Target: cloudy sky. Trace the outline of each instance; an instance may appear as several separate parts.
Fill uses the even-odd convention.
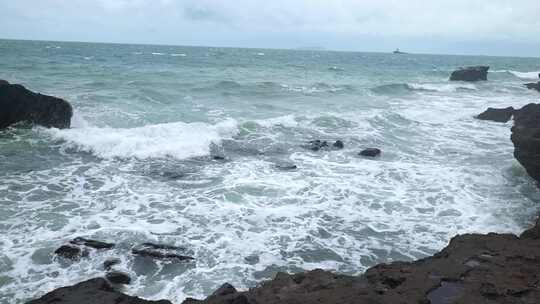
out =
[[[0,0],[0,38],[137,43],[275,48],[320,47],[339,50],[372,51],[388,51],[399,47],[403,50],[424,53],[478,54],[497,55],[540,56],[540,0],[328,0]]]

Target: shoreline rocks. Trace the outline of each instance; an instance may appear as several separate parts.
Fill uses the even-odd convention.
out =
[[[489,66],[472,66],[468,67],[462,68],[452,72],[450,78],[451,81],[465,81],[469,82],[482,81],[486,81],[489,68]]]
[[[511,140],[515,146],[514,156],[525,169],[529,175],[537,181],[540,181],[540,104],[529,104],[514,112],[514,125],[511,130],[512,131]]]
[[[10,84],[6,81],[0,81],[0,130],[20,122],[28,122],[46,127],[65,128],[69,128],[73,111],[72,106],[66,101],[56,97],[35,93],[18,84]]]
[[[168,245],[160,244],[148,243],[144,243],[139,245],[132,248],[132,253],[139,256],[152,258],[160,260],[165,260],[175,262],[182,262],[195,260],[193,257],[181,254],[180,251],[184,251],[185,249],[180,247]]]
[[[476,116],[475,117],[476,119],[483,120],[506,123],[507,122],[511,119],[514,114],[515,110],[512,106],[505,108],[493,108],[489,107],[487,110]]]

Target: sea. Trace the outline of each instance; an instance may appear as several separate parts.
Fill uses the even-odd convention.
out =
[[[54,289],[104,275],[103,262],[109,258],[120,258],[121,264],[114,266],[134,279],[122,292],[149,299],[168,299],[178,304],[188,297],[203,298],[225,282],[246,290],[282,271],[292,273],[319,268],[356,276],[375,264],[424,258],[442,249],[454,235],[468,233],[518,233],[530,225],[540,210],[540,197],[533,181],[514,157],[510,138],[512,122],[496,123],[473,118],[488,107],[518,107],[540,100],[540,93],[524,88],[523,83],[539,80],[540,58],[435,55],[292,50],[0,40],[0,78],[40,93],[64,98],[75,108],[70,130],[21,125],[0,131],[0,303],[23,303]],[[76,263],[54,256],[54,250],[77,236],[116,243],[114,250],[94,251]],[[189,262],[158,261],[131,255],[131,247],[146,242],[179,246],[196,260]],[[472,83],[448,81],[450,73],[459,66],[490,65],[488,81]],[[314,140],[343,141],[344,148],[313,151],[305,146]],[[362,149],[381,148],[381,157],[368,158],[357,155]]]

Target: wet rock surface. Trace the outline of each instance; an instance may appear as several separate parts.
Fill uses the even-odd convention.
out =
[[[380,156],[382,152],[380,149],[376,148],[369,148],[362,150],[359,154],[360,156],[369,157],[375,157]]]
[[[487,80],[488,69],[491,67],[487,66],[473,66],[469,67],[461,68],[451,73],[450,81],[467,81],[471,82],[478,81]]]
[[[10,84],[4,80],[0,84],[0,130],[14,124],[21,122],[28,122],[48,127],[65,128],[69,128],[73,111],[72,106],[65,100],[55,97],[32,92],[21,85],[15,84]]]
[[[129,296],[115,290],[108,281],[102,278],[95,278],[72,286],[59,288],[37,299],[27,302],[27,304],[49,304],[53,303],[58,304],[117,304],[121,303],[126,304],[173,304],[168,300],[152,301],[146,300],[136,297]]]
[[[132,248],[132,253],[140,256],[147,257],[160,260],[165,260],[175,262],[185,262],[194,260],[193,257],[182,254],[185,249],[181,247],[174,246],[163,244],[148,243],[144,243],[139,245]]]
[[[131,283],[131,278],[127,273],[119,271],[111,271],[106,274],[106,278],[110,283],[115,284],[121,284],[126,285]]]
[[[537,83],[528,83],[524,84],[528,89],[535,90],[540,92],[540,82],[535,82]]]
[[[96,240],[88,239],[82,237],[78,237],[70,241],[71,244],[84,246],[89,247],[96,249],[109,249],[113,248],[116,244],[104,242]]]
[[[83,250],[80,248],[76,246],[68,245],[63,245],[54,251],[54,255],[55,254],[63,258],[68,259],[73,261],[77,261],[84,257],[88,255],[88,252]]]
[[[506,123],[507,122],[511,119],[515,111],[516,110],[512,107],[502,108],[490,108],[475,117],[476,118],[480,120],[486,120],[490,121]]]
[[[536,180],[540,182],[540,104],[529,104],[514,113],[514,125],[512,128],[512,132],[511,139],[514,145],[514,156],[526,170],[529,175]]]

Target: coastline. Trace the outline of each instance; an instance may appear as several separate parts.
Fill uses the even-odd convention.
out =
[[[453,237],[445,248],[432,256],[412,262],[398,262],[376,265],[359,276],[338,275],[321,269],[294,274],[278,273],[273,280],[262,282],[256,287],[239,293],[232,285],[226,283],[204,300],[187,298],[182,304],[223,304],[227,303],[246,304],[287,303],[407,303],[435,304],[456,303],[538,303],[540,296],[540,216],[534,226],[519,235],[490,233],[486,234],[464,234]],[[32,304],[59,303],[137,303],[153,303],[168,304],[169,300],[149,301],[123,294],[104,279],[96,278],[72,286],[60,288],[27,303]],[[540,156],[536,152],[537,143],[536,134],[539,128],[536,123],[540,117],[540,104],[531,104],[513,112],[514,120],[511,138],[515,148],[514,156],[525,168],[531,177],[538,179],[536,162],[540,162]]]

